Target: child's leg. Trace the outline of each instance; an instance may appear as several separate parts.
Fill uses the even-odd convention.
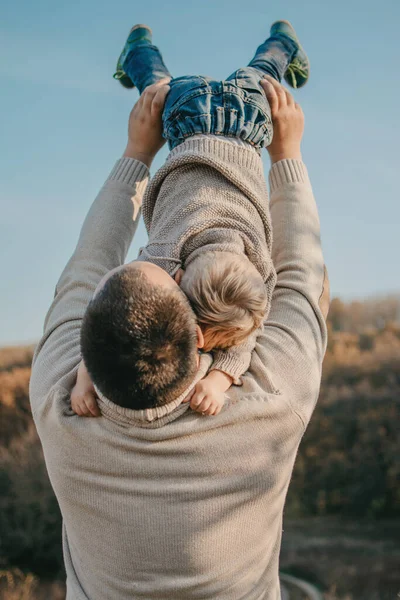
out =
[[[152,31],[146,26],[135,26],[131,31],[128,37],[127,41],[118,61],[117,71],[114,77],[120,80],[125,87],[137,87],[140,94],[148,86],[166,77],[170,78],[172,77],[164,63],[160,52],[158,48],[152,44]]]
[[[270,75],[275,79],[280,82],[282,79],[297,50],[296,44],[291,40],[282,36],[274,36],[269,38],[257,48],[255,55],[246,68],[242,68],[232,74],[227,80],[235,80],[239,77],[241,79],[247,75],[252,78],[258,75],[261,77],[266,74]]]
[[[275,36],[269,38],[257,48],[254,58],[250,62],[248,67],[252,67],[260,71],[261,77],[265,74],[271,75],[275,79],[280,82],[282,79],[294,55],[297,51],[297,47],[293,41],[283,36]]]
[[[253,59],[250,62],[247,68],[239,70],[241,76],[246,75],[246,70],[249,77],[253,77],[259,74],[262,76],[268,74],[280,82],[283,77],[290,86],[296,88],[301,87],[307,82],[309,75],[309,63],[308,58],[298,39],[296,32],[289,22],[285,21],[277,21],[272,25],[269,38],[262,44],[258,48]],[[237,72],[228,78],[229,80],[236,79]]]
[[[226,135],[235,135],[250,143],[257,148],[269,145],[272,139],[273,132],[270,105],[260,84],[260,79],[267,74],[280,82],[283,76],[292,87],[300,87],[306,83],[309,75],[309,64],[307,56],[300,44],[293,27],[287,21],[278,21],[272,25],[269,38],[258,47],[254,57],[246,68],[237,69],[226,81],[231,82],[236,86],[231,89],[227,88],[224,101],[224,107],[236,109],[237,120],[235,126],[230,128]],[[240,88],[246,94],[244,102],[234,88]]]
[[[149,44],[144,44],[139,46],[130,52],[124,64],[124,70],[137,88],[140,93],[148,86],[166,77],[170,78],[172,77],[164,63],[161,55],[157,47]]]

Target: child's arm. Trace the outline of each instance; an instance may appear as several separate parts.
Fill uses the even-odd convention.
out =
[[[223,372],[213,369],[205,378],[198,382],[193,391],[192,395],[187,398],[185,402],[190,402],[190,407],[194,410],[204,415],[212,416],[216,416],[221,410],[225,400],[224,396],[226,392],[232,384],[232,377]]]
[[[225,350],[217,349],[213,351],[214,358],[211,370],[216,370],[221,371],[231,377],[233,385],[241,385],[242,381],[241,379],[243,374],[247,371],[250,365],[252,352],[255,348],[257,336],[260,330],[256,330],[243,342],[240,345],[234,346]]]
[[[95,390],[89,374],[83,361],[83,359],[79,366],[77,374],[77,381],[71,393],[71,406],[73,411],[79,416],[96,417],[100,416],[101,413],[97,403]]]
[[[218,349],[213,351],[214,359],[211,369],[207,376],[196,385],[192,395],[185,401],[190,401],[190,408],[205,415],[217,415],[221,410],[224,403],[225,393],[233,384],[241,385],[241,376],[248,370],[251,359],[251,354],[255,346],[258,331],[255,331],[241,344],[225,350]]]

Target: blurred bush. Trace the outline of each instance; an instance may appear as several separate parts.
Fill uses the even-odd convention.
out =
[[[65,586],[61,583],[56,582],[48,583],[40,583],[38,579],[30,573],[26,574],[16,568],[8,570],[0,571],[0,599],[9,600],[65,600]]]
[[[29,379],[33,348],[5,348],[0,351],[0,568],[4,570],[14,566],[33,572],[44,577],[62,576],[63,568],[61,545],[61,518],[59,508],[48,479],[40,443],[32,419],[29,405],[28,392]]]

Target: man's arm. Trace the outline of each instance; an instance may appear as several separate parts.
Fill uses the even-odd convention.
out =
[[[129,123],[129,139],[123,158],[118,161],[89,211],[82,228],[77,246],[62,274],[56,287],[55,297],[46,317],[43,336],[35,352],[30,388],[30,395],[33,411],[43,402],[51,388],[57,384],[70,391],[75,381],[77,367],[80,361],[80,328],[86,308],[98,284],[107,272],[123,264],[138,223],[142,198],[148,179],[148,169],[157,151],[164,143],[161,133],[161,115],[168,87],[161,82],[144,92],[132,111]]]
[[[263,85],[270,103],[274,121],[274,139],[269,149],[272,165],[270,176],[271,200],[271,214],[274,238],[273,247],[273,260],[277,273],[277,282],[273,295],[270,313],[258,338],[250,370],[256,378],[259,372],[266,381],[259,383],[271,391],[280,390],[289,400],[304,424],[308,422],[318,397],[322,362],[326,347],[327,338],[325,320],[327,304],[326,291],[327,286],[326,275],[320,240],[320,227],[317,209],[306,168],[301,159],[300,145],[304,124],[302,111],[287,91],[277,83],[268,79]]]

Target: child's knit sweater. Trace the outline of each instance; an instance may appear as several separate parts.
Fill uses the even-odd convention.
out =
[[[276,276],[271,257],[272,233],[268,202],[268,195],[261,158],[252,147],[239,147],[231,141],[211,136],[187,139],[172,151],[163,167],[158,171],[146,190],[143,200],[143,216],[149,236],[148,245],[141,250],[139,259],[155,263],[173,276],[180,267],[184,268],[200,254],[209,251],[220,251],[247,256],[261,274],[265,283],[268,301],[267,316],[276,280]],[[244,344],[225,351],[215,351],[213,367],[230,374],[236,383],[248,368],[256,336],[252,335]]]

